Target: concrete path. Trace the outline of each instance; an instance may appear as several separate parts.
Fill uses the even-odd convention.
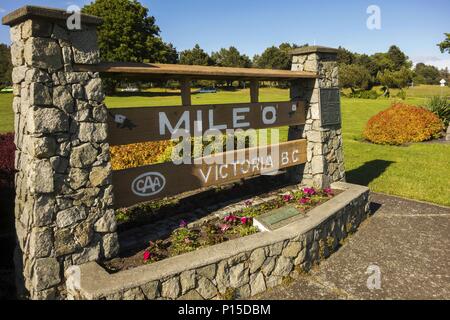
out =
[[[348,242],[329,258],[316,267],[307,275],[302,276],[289,284],[272,289],[256,298],[277,300],[288,299],[450,299],[450,207],[443,207],[380,194],[371,194],[373,216],[365,222],[355,234],[349,238]],[[367,284],[369,275],[374,275],[374,270],[366,274],[370,265],[375,270],[378,266],[381,276],[380,289],[369,290]]]

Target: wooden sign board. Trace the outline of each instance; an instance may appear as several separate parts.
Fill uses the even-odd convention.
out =
[[[267,148],[259,147],[250,148],[227,152],[199,159],[199,163],[176,165],[170,162],[116,171],[113,171],[113,180],[116,208],[125,207],[143,202],[209,186],[224,184],[263,174],[273,174],[276,170],[306,163],[306,139],[290,141],[276,145],[267,146]],[[231,154],[236,161],[225,161]]]
[[[123,108],[109,110],[109,133],[108,137],[110,145],[118,145],[149,141],[166,140],[171,139],[173,133],[185,131],[193,137],[194,133],[201,135],[210,129],[216,129],[224,133],[228,129],[255,129],[304,124],[305,120],[305,109],[303,101],[291,102],[249,103],[186,106]]]

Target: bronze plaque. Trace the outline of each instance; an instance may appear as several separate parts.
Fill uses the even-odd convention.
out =
[[[321,122],[321,126],[341,124],[340,101],[340,94],[338,88],[321,88],[320,91],[320,104]]]

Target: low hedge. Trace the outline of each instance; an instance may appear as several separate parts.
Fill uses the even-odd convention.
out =
[[[112,166],[113,170],[118,170],[147,165],[166,161],[170,160],[173,142],[169,141],[154,141],[152,142],[137,143],[128,145],[112,146],[110,148]]]
[[[379,144],[400,145],[407,143],[424,141],[440,137],[443,129],[443,123],[435,114],[424,108],[399,103],[395,103],[389,108],[372,117],[368,122],[364,131],[364,137],[371,142]]]

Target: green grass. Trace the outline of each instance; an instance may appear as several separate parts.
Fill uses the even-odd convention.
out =
[[[14,130],[14,114],[12,110],[12,105],[13,95],[9,93],[0,93],[0,133],[9,132],[10,132]]]
[[[381,98],[376,100],[354,99],[342,98],[342,108],[344,147],[347,178],[349,182],[367,185],[374,191],[450,206],[450,180],[448,174],[450,170],[450,145],[427,143],[414,144],[400,147],[376,145],[362,141],[362,131],[369,118],[380,111],[386,109],[396,99],[387,99]],[[147,92],[132,96],[122,95],[107,97],[106,104],[111,108],[124,107],[181,105],[178,91],[152,89]],[[221,91],[215,94],[195,94],[191,97],[194,104],[249,102],[249,90],[238,90],[236,91]],[[428,97],[435,95],[440,95],[441,88],[437,86],[418,86],[407,90],[407,104],[423,105]],[[0,94],[0,132],[13,131],[13,115],[11,109],[12,98],[11,94]],[[263,88],[260,93],[261,101],[282,101],[288,99],[289,95],[288,91],[274,88]],[[444,95],[450,95],[450,88],[443,88]],[[286,136],[287,131],[284,127],[280,135]]]

